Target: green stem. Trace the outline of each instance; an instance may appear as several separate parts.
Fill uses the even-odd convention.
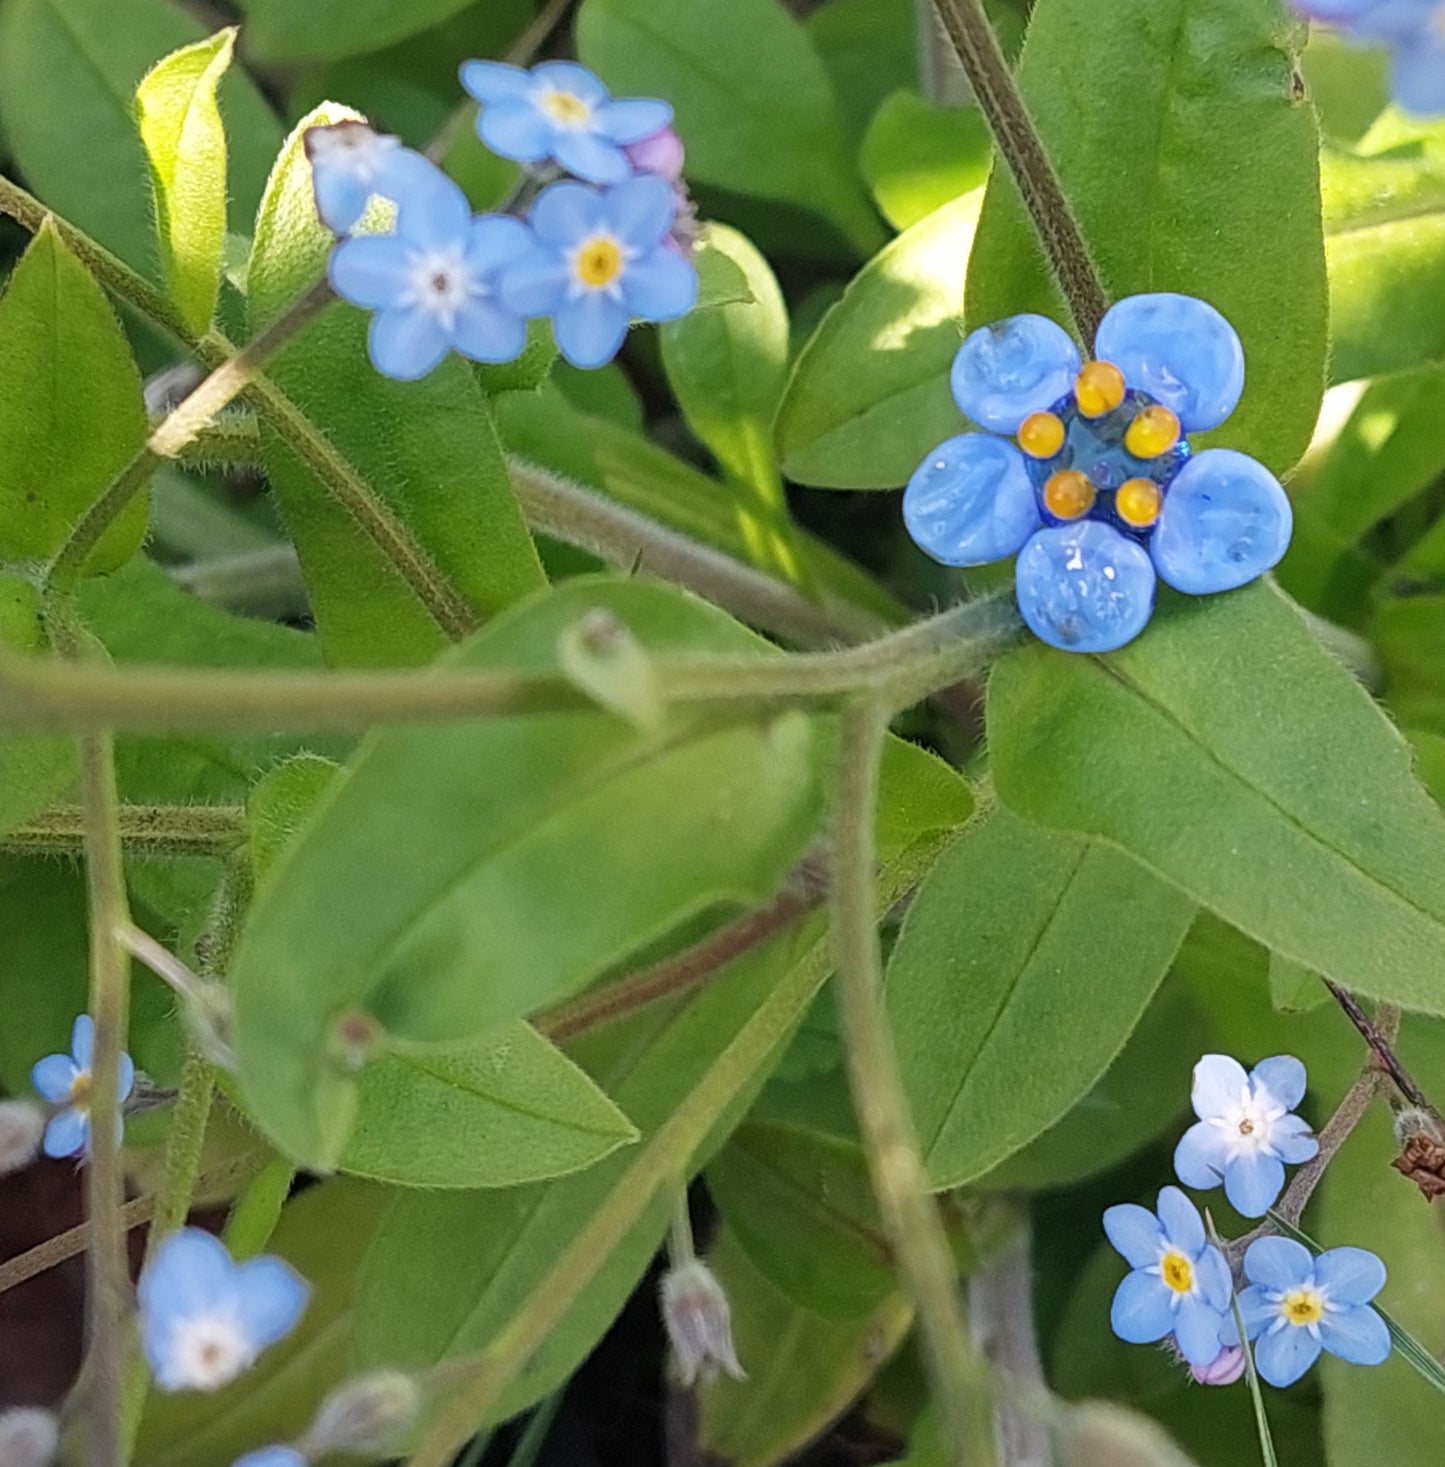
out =
[[[1015,180],[1084,342],[1091,345],[1109,303],[1087,244],[984,11],[982,0],[934,0],[939,16],[963,66],[1002,155]]]
[[[233,1206],[224,1231],[224,1241],[235,1259],[241,1261],[263,1252],[274,1231],[295,1179],[297,1168],[286,1158],[278,1156],[272,1159],[247,1186]]]
[[[116,814],[123,848],[133,854],[222,856],[236,848],[245,838],[245,811],[239,806],[149,806],[123,805]],[[85,826],[84,812],[77,806],[54,806],[0,838],[0,852],[34,854],[73,854],[83,846]]]
[[[833,845],[833,937],[839,983],[838,996],[850,1080],[873,1185],[906,1288],[917,1309],[924,1350],[942,1422],[946,1458],[953,1467],[992,1462],[990,1394],[986,1366],[972,1348],[962,1310],[958,1274],[918,1150],[882,996],[882,963],[874,878],[879,769],[888,722],[887,706],[870,699],[851,702],[844,710]]]

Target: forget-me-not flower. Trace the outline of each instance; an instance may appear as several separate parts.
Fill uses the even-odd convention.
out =
[[[429,185],[441,174],[422,154],[408,148],[396,137],[379,134],[362,121],[346,120],[335,124],[311,127],[304,134],[304,145],[311,167],[317,210],[322,221],[337,235],[347,235],[361,219],[371,198],[378,195],[396,202]]]
[[[88,1014],[82,1014],[73,1022],[71,1054],[50,1054],[37,1062],[32,1068],[32,1083],[44,1099],[63,1108],[51,1118],[45,1130],[43,1148],[46,1155],[56,1158],[78,1156],[89,1149],[94,1023]],[[129,1055],[123,1052],[120,1057],[117,1100],[121,1104],[129,1097],[134,1083],[135,1067]],[[123,1123],[117,1116],[117,1136],[122,1133]]]
[[[1209,594],[1242,586],[1279,563],[1293,530],[1290,503],[1276,478],[1256,460],[1229,449],[1194,451],[1185,434],[1214,429],[1231,414],[1244,388],[1244,355],[1238,336],[1218,311],[1203,301],[1173,293],[1132,296],[1110,308],[1096,336],[1096,359],[1085,364],[1067,332],[1044,316],[1020,315],[973,332],[960,347],[950,375],[955,402],[984,432],[952,437],[928,454],[906,487],[903,515],[911,536],[930,556],[949,566],[970,566],[1017,555],[1016,590],[1020,613],[1040,639],[1065,651],[1108,652],[1125,645],[1143,629],[1152,613],[1158,579],[1188,594]]]
[[[412,381],[432,371],[451,348],[479,362],[499,363],[517,358],[526,343],[526,326],[520,314],[499,300],[497,285],[502,270],[529,250],[532,239],[525,225],[511,217],[496,215],[474,217],[462,189],[439,173],[429,184],[400,199],[394,233],[354,236],[339,243],[332,253],[328,274],[334,288],[346,301],[376,311],[369,330],[368,347],[372,362],[385,376]]]
[[[1217,1360],[1223,1347],[1221,1329],[1233,1295],[1230,1270],[1221,1252],[1207,1242],[1202,1216],[1180,1189],[1170,1186],[1158,1193],[1157,1216],[1136,1204],[1120,1204],[1105,1210],[1103,1222],[1107,1237],[1133,1269],[1118,1286],[1111,1309],[1111,1325],[1117,1336],[1130,1343],[1154,1343],[1172,1336],[1177,1349],[1192,1366],[1207,1367]]]
[[[618,183],[634,172],[624,148],[658,133],[671,123],[673,112],[665,101],[643,98],[612,98],[606,86],[590,71],[574,62],[548,61],[530,71],[500,62],[471,60],[460,71],[463,87],[482,105],[477,121],[478,136],[495,154],[531,165],[550,159],[577,177],[598,184]]]
[[[1445,115],[1445,0],[1294,0],[1295,6],[1305,16],[1337,26],[1348,41],[1364,45],[1382,45],[1390,51],[1392,67],[1392,90],[1397,103],[1406,110],[1424,116]]]
[[[591,368],[608,363],[622,345],[630,318],[664,322],[685,315],[697,301],[698,281],[694,266],[666,243],[676,213],[672,188],[657,176],[641,175],[602,191],[570,180],[553,184],[539,196],[530,216],[532,246],[506,266],[501,279],[501,300],[511,309],[528,317],[550,316],[559,351],[576,367]]]
[[[1223,1185],[1230,1204],[1245,1217],[1262,1217],[1278,1197],[1284,1185],[1284,1163],[1297,1164],[1313,1159],[1319,1149],[1307,1123],[1292,1111],[1306,1093],[1306,1070],[1299,1060],[1288,1055],[1266,1058],[1247,1074],[1237,1061],[1224,1055],[1205,1055],[1194,1068],[1190,1101],[1199,1119],[1180,1140],[1173,1159],[1177,1175],[1186,1186],[1205,1189]]]
[[[236,1264],[218,1238],[189,1226],[165,1238],[141,1276],[138,1289],[144,1350],[157,1385],[164,1391],[220,1389],[249,1368],[263,1350],[292,1331],[307,1303],[310,1287],[288,1264],[274,1256],[261,1256]]]
[[[1314,1257],[1300,1242],[1278,1237],[1263,1237],[1251,1244],[1244,1257],[1244,1271],[1251,1284],[1238,1295],[1246,1336],[1254,1342],[1255,1363],[1260,1376],[1274,1386],[1287,1387],[1299,1379],[1325,1350],[1352,1364],[1380,1365],[1392,1349],[1388,1327],[1370,1303],[1386,1282],[1386,1269],[1378,1256],[1357,1247],[1334,1248]],[[1237,1343],[1237,1329],[1231,1314],[1225,1333],[1227,1343]]]
[[[306,1458],[289,1446],[277,1445],[264,1448],[248,1453],[234,1463],[232,1467],[308,1467]]]

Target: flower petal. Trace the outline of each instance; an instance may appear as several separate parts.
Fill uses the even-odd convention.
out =
[[[142,1273],[137,1287],[139,1303],[147,1325],[174,1317],[188,1317],[211,1310],[230,1288],[235,1265],[224,1245],[216,1238],[200,1229],[186,1227],[164,1239],[152,1260]]]
[[[463,355],[475,361],[497,363],[515,360],[526,346],[526,326],[521,316],[489,299],[472,299],[459,309],[453,331],[453,345]]]
[[[1248,1077],[1242,1065],[1230,1056],[1215,1054],[1206,1054],[1194,1065],[1191,1083],[1191,1103],[1196,1114],[1202,1121],[1228,1115],[1241,1103],[1248,1091]]]
[[[1110,1206],[1103,1214],[1103,1227],[1110,1242],[1134,1270],[1156,1265],[1166,1245],[1164,1232],[1158,1219],[1145,1208],[1136,1204],[1127,1203]]]
[[[1231,1205],[1243,1216],[1255,1218],[1263,1216],[1279,1197],[1284,1185],[1284,1170],[1281,1161],[1275,1156],[1261,1152],[1238,1156],[1225,1167],[1225,1193]]]
[[[1176,1312],[1173,1332],[1180,1352],[1190,1364],[1202,1367],[1213,1363],[1220,1352],[1223,1317],[1221,1311],[1210,1306],[1200,1299],[1184,1299]]]
[[[1211,1245],[1203,1250],[1196,1262],[1196,1279],[1201,1296],[1210,1307],[1223,1311],[1228,1310],[1233,1290],[1233,1281],[1229,1266],[1220,1250]]]
[[[1392,90],[1396,101],[1404,110],[1427,117],[1445,114],[1445,41],[1437,42],[1427,40],[1422,43],[1402,45],[1394,54],[1392,74]]]
[[[903,499],[903,516],[910,535],[926,553],[943,564],[953,566],[978,565],[1016,554],[1041,525],[1037,501],[1023,456],[1012,443],[985,433],[968,433],[947,440],[929,453],[910,479]]]
[[[1307,1328],[1295,1326],[1287,1326],[1260,1337],[1255,1346],[1255,1361],[1260,1376],[1272,1385],[1281,1388],[1289,1386],[1302,1377],[1318,1358],[1322,1347]]]
[[[410,263],[411,249],[393,235],[364,235],[344,240],[332,251],[328,268],[329,278],[338,295],[355,305],[373,310],[388,307],[408,289],[412,270]]]
[[[578,63],[565,61],[549,61],[534,67],[532,74],[535,89],[538,82],[546,89],[566,92],[595,109],[608,100],[610,95],[606,85],[591,71]]]
[[[374,192],[400,205],[411,198],[418,190],[429,188],[446,177],[439,168],[423,155],[410,148],[398,147],[387,152],[383,157],[374,182]]]
[[[1097,356],[1120,368],[1129,387],[1147,394],[1176,413],[1185,432],[1201,432],[1218,426],[1232,413],[1243,391],[1245,366],[1242,345],[1232,326],[1211,304],[1195,298],[1170,292],[1127,297],[1111,308],[1099,326],[1095,348]]]
[[[1024,546],[1016,565],[1016,592],[1020,610],[1026,622],[1043,641],[1062,650],[1095,653],[1113,651],[1133,640],[1148,622],[1154,603],[1156,580],[1147,552],[1103,522],[1084,521],[1040,530]]]
[[[956,355],[951,372],[951,385],[956,404],[971,420],[989,431],[1012,435],[1027,417],[1054,405],[1071,390],[1081,365],[1078,349],[1065,331],[1053,321],[1039,315],[1023,314],[979,329],[966,339]]]
[[[1157,1198],[1158,1213],[1167,1241],[1192,1259],[1198,1256],[1205,1246],[1206,1238],[1203,1220],[1197,1208],[1177,1187],[1167,1186],[1160,1191]]]
[[[1268,1057],[1256,1065],[1249,1074],[1257,1095],[1261,1086],[1267,1091],[1270,1097],[1287,1112],[1294,1110],[1304,1097],[1307,1081],[1305,1066],[1297,1058],[1287,1055]]]
[[[1259,1285],[1251,1285],[1240,1291],[1237,1299],[1244,1322],[1246,1338],[1255,1339],[1278,1319],[1278,1306],[1268,1300],[1266,1288]],[[1226,1345],[1239,1343],[1238,1332],[1233,1319],[1233,1309],[1226,1312],[1225,1322],[1221,1330],[1221,1337]]]
[[[437,169],[426,186],[413,190],[399,203],[395,228],[396,237],[422,250],[443,249],[466,245],[473,217],[467,196],[458,185]]]
[[[1270,1139],[1272,1148],[1283,1162],[1293,1165],[1297,1165],[1310,1160],[1319,1153],[1319,1144],[1306,1121],[1297,1115],[1287,1115],[1275,1123]]]
[[[1174,1320],[1171,1292],[1158,1276],[1136,1270],[1127,1275],[1116,1290],[1111,1307],[1111,1326],[1118,1337],[1130,1343],[1151,1343],[1161,1339],[1172,1331]]]
[[[402,381],[416,380],[433,370],[445,356],[449,345],[446,335],[433,315],[419,309],[384,309],[373,318],[368,332],[368,350],[373,364],[383,375]]]
[[[118,1079],[117,1086],[118,1100],[124,1102],[129,1096],[134,1086],[135,1074],[135,1065],[130,1055],[122,1050],[119,1059]]]
[[[1392,1343],[1388,1328],[1378,1312],[1366,1305],[1336,1311],[1328,1311],[1318,1324],[1323,1347],[1347,1362],[1359,1365],[1379,1365],[1391,1354]]]
[[[292,1448],[287,1446],[278,1445],[263,1448],[245,1455],[234,1463],[232,1467],[307,1467],[306,1459]]]
[[[89,1119],[86,1113],[73,1108],[66,1108],[55,1115],[47,1124],[43,1140],[43,1149],[46,1155],[56,1159],[77,1156],[86,1150],[89,1134]]]
[[[1350,1306],[1361,1306],[1369,1303],[1384,1286],[1387,1276],[1383,1261],[1373,1253],[1358,1247],[1344,1246],[1328,1250],[1315,1259],[1314,1266],[1316,1283],[1327,1293],[1330,1302]]]
[[[1190,458],[1169,486],[1150,547],[1160,577],[1180,591],[1197,595],[1231,590],[1253,580],[1278,563],[1288,547],[1292,531],[1292,507],[1277,479],[1262,465],[1248,456],[1228,449],[1208,449]]]
[[[603,218],[602,195],[595,189],[574,181],[563,181],[548,186],[537,198],[528,221],[539,240],[548,245],[573,248],[601,225]]]
[[[522,68],[504,63],[482,60],[469,60],[462,65],[459,72],[461,83],[466,91],[479,102],[490,103],[526,96],[533,85],[531,73]]]
[[[598,184],[617,184],[632,177],[632,167],[620,146],[590,132],[558,129],[553,138],[552,155],[563,167],[580,178]]]
[[[501,157],[520,162],[537,162],[551,154],[557,135],[557,127],[526,97],[503,101],[483,108],[477,119],[476,127],[478,135],[486,146]]]
[[[1245,1273],[1251,1282],[1280,1293],[1312,1283],[1314,1278],[1314,1266],[1312,1256],[1304,1246],[1290,1239],[1268,1236],[1254,1241],[1245,1253],[1244,1262]]]
[[[466,258],[467,266],[479,277],[485,278],[496,274],[531,248],[533,237],[524,224],[511,216],[490,214],[473,219],[470,227]]]
[[[683,316],[695,306],[698,294],[698,276],[693,264],[671,250],[660,247],[629,264],[621,281],[624,299],[632,315],[651,321],[669,321]]]
[[[673,118],[673,107],[664,101],[648,98],[624,98],[610,100],[598,106],[595,117],[595,128],[600,135],[617,144],[630,144],[648,138],[669,126]]]
[[[671,227],[676,211],[676,200],[672,187],[656,175],[647,174],[632,178],[606,191],[601,200],[602,217],[620,243],[640,251],[649,250],[659,244]]]
[[[554,250],[534,247],[511,262],[501,274],[498,287],[500,298],[508,308],[528,317],[549,314],[561,306],[565,298],[571,274],[564,259]]]
[[[90,1069],[92,1064],[94,1041],[94,1022],[87,1013],[82,1013],[75,1019],[72,1029],[72,1055],[77,1066],[83,1070]]]
[[[33,1086],[44,1099],[53,1103],[62,1103],[69,1100],[76,1076],[81,1072],[70,1055],[52,1054],[44,1057],[33,1066],[31,1076]]]
[[[1222,1185],[1228,1153],[1228,1147],[1223,1133],[1216,1127],[1202,1120],[1192,1126],[1179,1141],[1174,1154],[1174,1169],[1181,1182],[1190,1187],[1203,1190],[1213,1189]]]
[[[339,235],[347,235],[362,217],[372,193],[372,188],[349,170],[335,166],[325,166],[318,161],[313,167],[313,183],[318,215],[326,226]]]
[[[244,1262],[236,1269],[232,1283],[232,1303],[237,1320],[249,1341],[259,1349],[275,1343],[292,1330],[306,1307],[311,1291],[305,1280],[288,1264],[275,1256],[259,1256]]]
[[[553,316],[554,333],[559,351],[572,365],[583,368],[599,367],[610,361],[620,348],[625,337],[628,321],[627,309],[602,292],[590,292],[576,300],[565,303]]]

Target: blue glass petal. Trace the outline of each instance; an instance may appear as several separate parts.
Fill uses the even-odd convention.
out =
[[[501,274],[498,285],[499,295],[506,306],[524,316],[546,315],[560,307],[565,298],[570,278],[570,271],[563,255],[554,249],[538,246],[530,249],[509,264]]]
[[[488,363],[498,363],[516,360],[526,345],[526,326],[521,316],[491,300],[473,298],[459,309],[453,331],[453,344],[458,351],[472,360]]]
[[[417,308],[385,309],[373,317],[368,334],[368,351],[373,364],[383,375],[402,381],[416,380],[433,370],[447,354],[449,342],[437,319],[427,312]]]
[[[78,1067],[84,1070],[91,1068],[94,1042],[94,1022],[87,1013],[82,1013],[75,1019],[72,1029],[72,1038],[71,1053]]]
[[[604,218],[602,196],[596,189],[571,181],[563,181],[551,185],[542,191],[534,204],[528,222],[540,241],[551,246],[570,248],[601,226]]]
[[[355,305],[372,310],[388,307],[409,289],[412,272],[410,247],[391,235],[363,235],[344,240],[333,249],[328,266],[328,276],[338,295]]]
[[[544,84],[546,88],[568,93],[595,109],[609,98],[608,89],[594,73],[577,63],[565,61],[549,61],[534,67],[532,74],[535,82]]]
[[[1185,432],[1205,431],[1219,425],[1232,413],[1243,391],[1245,366],[1242,346],[1234,329],[1211,304],[1185,295],[1160,293],[1128,297],[1111,308],[1100,325],[1095,346],[1097,356],[1118,366],[1130,388],[1146,393],[1176,413]]]
[[[1111,1206],[1103,1213],[1103,1226],[1109,1241],[1134,1269],[1149,1267],[1157,1263],[1165,1248],[1164,1232],[1158,1219],[1144,1207],[1130,1203]]]
[[[223,1244],[213,1236],[199,1229],[187,1227],[167,1237],[141,1275],[138,1285],[138,1297],[141,1309],[149,1322],[172,1317],[188,1317],[211,1310],[226,1294],[231,1285],[235,1265]]]
[[[306,1459],[292,1448],[278,1445],[264,1448],[247,1454],[234,1463],[232,1467],[307,1467]]]
[[[641,250],[650,250],[662,241],[672,224],[676,213],[676,196],[672,187],[660,178],[649,174],[632,178],[606,191],[601,200],[602,216],[619,243]]]
[[[1174,1155],[1174,1168],[1177,1176],[1187,1186],[1202,1190],[1208,1190],[1221,1186],[1228,1154],[1228,1146],[1222,1130],[1202,1120],[1189,1128],[1178,1143]]]
[[[1263,1335],[1255,1345],[1255,1363],[1260,1376],[1272,1385],[1281,1388],[1287,1387],[1302,1377],[1318,1358],[1322,1347],[1306,1327],[1287,1325]]]
[[[33,1086],[44,1099],[53,1103],[62,1103],[70,1099],[75,1078],[81,1072],[70,1055],[53,1054],[44,1057],[33,1066],[31,1076]]]
[[[1008,441],[981,432],[952,437],[930,452],[910,479],[903,499],[903,518],[910,534],[923,551],[945,565],[960,566],[985,564],[1017,553],[1042,522],[1022,453]]]
[[[1414,43],[1401,46],[1395,53],[1392,71],[1392,91],[1398,105],[1408,111],[1428,118],[1445,114],[1445,37],[1438,42],[1417,38]]]
[[[1262,1152],[1235,1157],[1225,1168],[1225,1193],[1231,1205],[1244,1216],[1254,1218],[1262,1217],[1279,1197],[1284,1185],[1284,1170],[1281,1161],[1275,1156]]]
[[[1142,631],[1152,613],[1157,581],[1147,552],[1103,522],[1087,521],[1043,529],[1031,538],[1020,553],[1016,569],[1016,592],[1020,611],[1031,629],[1045,642],[1061,650],[1094,653],[1113,651],[1125,645]]]
[[[1162,1189],[1157,1198],[1158,1214],[1168,1242],[1191,1258],[1195,1257],[1205,1248],[1206,1236],[1203,1221],[1197,1208],[1178,1188],[1169,1186]]]
[[[1157,1275],[1134,1270],[1118,1286],[1111,1305],[1111,1326],[1118,1337],[1129,1343],[1152,1343],[1165,1337],[1174,1328],[1173,1293]]]
[[[86,1113],[73,1108],[66,1108],[55,1115],[48,1123],[44,1134],[43,1149],[46,1155],[56,1159],[60,1159],[80,1155],[86,1148],[89,1135],[89,1119]]]
[[[1383,1319],[1374,1309],[1367,1306],[1359,1306],[1325,1314],[1318,1324],[1323,1348],[1344,1360],[1355,1365],[1378,1365],[1388,1358],[1392,1344],[1388,1329]]]
[[[258,1349],[274,1344],[294,1328],[306,1306],[311,1292],[310,1287],[296,1271],[278,1257],[260,1256],[242,1263],[235,1271],[231,1287],[232,1306],[238,1323],[248,1340]]]
[[[625,302],[633,315],[651,321],[669,321],[683,316],[695,306],[698,293],[698,275],[693,265],[671,249],[660,247],[628,265],[621,282]]]
[[[461,65],[459,76],[464,89],[480,103],[495,103],[505,99],[525,96],[532,88],[531,72],[519,67],[494,61],[470,60]]]
[[[487,277],[497,273],[505,266],[520,258],[533,246],[533,236],[524,224],[510,216],[490,214],[475,219],[470,226],[466,258],[467,266],[479,277]]]
[[[1277,1237],[1266,1237],[1255,1240],[1246,1252],[1244,1260],[1245,1273],[1251,1282],[1278,1292],[1283,1292],[1311,1283],[1314,1278],[1314,1266],[1312,1256],[1306,1248],[1293,1240]]]
[[[583,368],[599,367],[612,360],[623,343],[628,323],[627,309],[602,292],[590,292],[574,300],[569,300],[558,308],[553,318],[554,333],[559,351],[572,365]]]
[[[1012,435],[1031,413],[1050,408],[1072,390],[1081,365],[1078,349],[1066,332],[1054,322],[1039,315],[1023,314],[979,329],[967,338],[956,355],[950,374],[954,400],[969,419],[991,432]]]
[[[598,107],[595,118],[595,126],[598,133],[614,143],[631,144],[652,136],[668,126],[673,120],[673,108],[664,101],[647,98],[624,98],[611,100]]]
[[[557,132],[555,125],[527,96],[500,102],[483,108],[477,119],[477,133],[486,146],[501,157],[520,162],[536,162],[551,155]]]
[[[1196,1115],[1202,1120],[1224,1116],[1238,1106],[1248,1093],[1248,1077],[1242,1065],[1230,1056],[1215,1054],[1205,1054],[1193,1067],[1191,1083],[1191,1103]]]
[[[1287,1111],[1293,1111],[1303,1099],[1307,1084],[1307,1074],[1304,1064],[1295,1057],[1286,1055],[1268,1057],[1256,1065],[1249,1074],[1256,1087],[1263,1086],[1272,1098]]]
[[[1161,579],[1182,592],[1199,595],[1231,590],[1257,578],[1277,564],[1288,547],[1292,531],[1292,510],[1288,499],[1275,477],[1262,465],[1248,456],[1229,449],[1208,449],[1191,458],[1171,483],[1149,548]]]
[[[1326,1292],[1331,1302],[1352,1306],[1367,1305],[1384,1286],[1387,1278],[1385,1266],[1379,1257],[1365,1249],[1347,1246],[1329,1249],[1314,1260],[1314,1279]]]
[[[1173,1334],[1180,1352],[1191,1365],[1207,1366],[1217,1358],[1221,1347],[1220,1334],[1224,1316],[1220,1310],[1207,1304],[1201,1299],[1183,1299],[1176,1312]]]
[[[566,169],[580,178],[596,184],[617,184],[632,176],[632,166],[620,146],[590,132],[579,130],[558,129],[552,141],[552,156]]]

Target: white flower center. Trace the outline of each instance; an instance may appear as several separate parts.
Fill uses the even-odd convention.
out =
[[[445,330],[452,331],[458,313],[470,300],[487,294],[485,287],[467,264],[462,246],[453,244],[442,249],[414,252],[409,260],[410,278],[404,301],[435,317]]]
[[[307,133],[307,140],[313,163],[333,164],[345,169],[364,183],[372,183],[378,176],[386,156],[399,146],[398,139],[379,135],[361,122],[345,122],[326,127],[314,128]]]
[[[1264,1154],[1273,1154],[1273,1137],[1276,1124],[1287,1112],[1263,1086],[1252,1087],[1245,1085],[1236,1103],[1223,1109],[1221,1113],[1211,1118],[1209,1124],[1222,1133],[1230,1160]]]
[[[1331,1307],[1326,1293],[1315,1284],[1299,1286],[1283,1292],[1270,1291],[1268,1298],[1277,1307],[1280,1323],[1297,1328],[1308,1328],[1313,1335],[1318,1335],[1318,1323]]]
[[[93,1084],[91,1071],[87,1069],[79,1069],[73,1079],[67,1099],[68,1106],[83,1114],[88,1113]]]
[[[237,1322],[228,1315],[212,1313],[177,1320],[174,1324],[171,1345],[171,1376],[180,1388],[215,1390],[225,1385],[242,1373],[255,1359],[255,1350]]]

